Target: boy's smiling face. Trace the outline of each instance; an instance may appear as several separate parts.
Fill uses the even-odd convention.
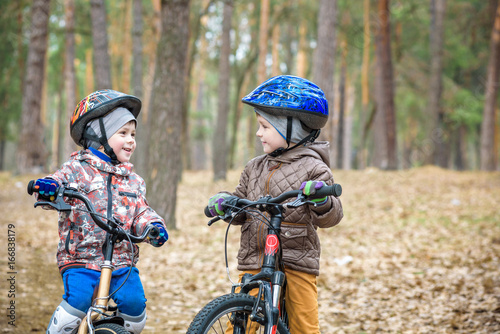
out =
[[[256,134],[262,142],[264,152],[267,154],[274,152],[277,149],[281,147],[286,148],[287,146],[286,140],[282,137],[276,129],[264,118],[261,115],[257,114],[257,119],[259,126]]]
[[[123,163],[125,162],[129,162],[132,155],[135,150],[136,146],[135,136],[136,134],[136,121],[130,121],[123,126],[114,134],[109,138],[108,143],[111,147],[116,155],[118,160]]]

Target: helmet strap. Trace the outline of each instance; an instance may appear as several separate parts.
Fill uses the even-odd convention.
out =
[[[120,164],[117,157],[113,150],[110,146],[107,139],[106,131],[104,125],[103,119],[102,116],[99,120],[100,129],[101,133],[101,137],[99,139],[100,144],[103,146],[105,152],[111,159],[112,164],[117,165],[115,164]]]
[[[107,140],[106,132],[104,126],[104,124],[102,118],[99,118],[99,123],[100,127],[101,135],[100,137],[84,132],[83,137],[90,140],[97,142],[103,146],[105,154],[109,156],[111,158],[111,162],[114,166],[115,165],[120,163],[116,155],[113,150],[110,146]]]
[[[293,118],[290,116],[288,116],[287,119],[287,130],[286,137],[287,147],[291,146],[290,145],[292,133],[292,124]]]
[[[318,137],[321,131],[320,129],[315,129],[310,132],[309,135],[304,138],[298,143],[292,147],[286,148],[286,149],[281,147],[270,153],[269,155],[273,157],[276,157],[299,146],[303,145],[309,142],[314,142]],[[287,139],[287,143],[289,147],[289,142]],[[287,130],[287,138],[288,136],[288,128]]]

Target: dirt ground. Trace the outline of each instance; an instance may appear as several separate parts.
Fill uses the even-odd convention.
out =
[[[319,231],[322,244],[321,274],[318,278],[321,332],[327,333],[500,333],[500,173],[459,172],[447,171],[432,167],[404,171],[384,172],[373,169],[362,171],[334,171],[335,180],[343,186],[344,220],[336,227]],[[232,171],[225,182],[212,183],[210,172],[185,172],[179,190],[177,218],[177,230],[171,231],[168,244],[158,250],[145,244],[141,249],[139,268],[148,300],[148,322],[143,333],[184,333],[198,310],[211,299],[229,291],[230,285],[225,269],[223,242],[227,224],[220,222],[208,228],[202,211],[210,195],[224,189],[232,190],[238,181],[239,171]],[[56,213],[33,208],[34,199],[26,194],[27,181],[42,175],[15,176],[0,172],[0,244],[4,245],[0,251],[0,305],[3,310],[0,320],[0,333],[28,333],[45,332],[47,324],[63,293],[62,284],[55,261],[55,253],[57,242]],[[239,228],[234,226],[229,232],[229,263],[233,280],[237,276],[235,256],[238,248]],[[9,231],[15,230],[15,257],[9,260],[7,244]],[[14,327],[7,322],[12,321],[12,302],[14,302]]]

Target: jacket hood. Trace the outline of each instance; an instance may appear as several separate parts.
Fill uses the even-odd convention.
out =
[[[133,168],[133,164],[127,162],[114,165],[101,159],[90,151],[91,150],[86,149],[75,152],[71,155],[70,160],[77,160],[83,162],[85,162],[99,170],[104,172],[111,173],[122,176],[129,176],[131,173]]]
[[[288,151],[277,157],[272,157],[268,155],[269,160],[280,162],[289,163],[293,161],[297,160],[305,156],[309,156],[313,157],[322,161],[330,168],[329,146],[329,142],[325,141],[318,141],[320,142],[315,142],[302,146],[297,147],[292,150]]]

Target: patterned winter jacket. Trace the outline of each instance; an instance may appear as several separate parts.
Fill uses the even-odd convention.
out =
[[[112,215],[122,223],[125,230],[139,236],[148,224],[155,222],[160,222],[164,225],[164,220],[150,207],[145,197],[146,191],[146,186],[144,181],[139,175],[132,171],[133,165],[129,163],[122,163],[115,166],[100,159],[88,149],[72,153],[70,160],[63,164],[61,168],[53,174],[47,177],[55,180],[60,184],[64,183],[84,193],[94,205],[97,212],[108,217]],[[92,219],[88,213],[74,209],[70,212],[60,212],[59,217],[59,235],[60,239],[57,252],[57,260],[61,273],[66,269],[73,267],[84,267],[89,269],[98,270],[104,260],[102,248],[105,240],[106,234]],[[116,269],[130,266],[132,262],[131,246],[128,241],[124,240],[117,243],[113,255],[113,264]],[[69,204],[79,209],[86,210],[85,206],[80,200],[67,200]],[[138,262],[139,249],[134,243],[134,265]]]
[[[317,142],[306,146],[298,147],[277,157],[262,155],[251,160],[246,166],[240,178],[240,182],[233,194],[239,197],[254,200],[266,195],[277,196],[286,191],[299,189],[303,181],[312,180],[323,181],[330,185],[334,183],[333,177],[329,165],[328,150],[329,144],[325,142]],[[343,211],[340,199],[329,196],[326,204],[317,207],[307,205],[294,209],[287,209],[284,214],[284,219],[282,224],[281,237],[283,249],[283,260],[286,266],[299,271],[319,275],[319,262],[321,250],[317,229],[331,227],[339,223],[343,216]],[[234,223],[241,224],[241,233],[240,248],[238,254],[238,270],[244,270],[258,269],[262,266],[265,246],[264,236],[268,227],[251,215],[239,215]]]

